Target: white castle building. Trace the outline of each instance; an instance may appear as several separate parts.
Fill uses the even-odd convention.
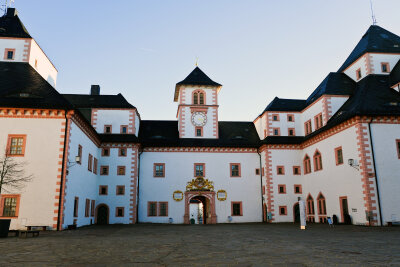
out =
[[[19,229],[28,226],[44,226],[61,231],[70,225],[156,223],[189,223],[193,220],[200,223],[293,222],[299,219],[299,198],[306,201],[307,221],[319,223],[335,215],[339,221],[364,225],[383,225],[400,220],[400,37],[378,26],[371,26],[337,72],[330,73],[306,100],[275,98],[253,122],[218,121],[218,94],[223,85],[211,80],[198,66],[182,81],[176,84],[173,98],[178,105],[176,121],[141,120],[138,110],[121,95],[101,95],[99,86],[92,86],[90,94],[61,94],[56,90],[57,70],[38,44],[30,35],[20,20],[15,9],[9,8],[6,14],[0,19],[0,148],[5,148],[5,154],[15,160],[27,162],[26,172],[35,176],[20,189],[4,186],[0,198],[0,218],[12,218],[11,229]]]

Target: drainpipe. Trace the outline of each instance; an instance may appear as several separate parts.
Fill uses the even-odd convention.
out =
[[[57,227],[57,231],[63,230],[62,229],[62,227],[60,227],[61,214],[61,208],[63,187],[63,183],[65,179],[66,171],[65,173],[64,171],[66,167],[66,159],[67,155],[66,150],[67,139],[68,123],[68,118],[67,116],[68,110],[65,110],[65,128],[64,137],[63,156],[63,160],[61,174],[60,192],[58,208]]]
[[[257,152],[259,156],[259,160],[260,170],[259,168],[260,176],[260,180],[261,188],[260,186],[261,192],[261,202],[262,206],[261,204],[262,212],[261,214],[262,218],[262,222],[266,222],[264,220],[264,200],[263,191],[262,174],[262,158],[258,147]]]
[[[378,182],[378,178],[376,166],[375,159],[373,142],[371,128],[371,124],[372,118],[371,120],[368,124],[369,133],[370,137],[371,148],[372,160],[375,172],[375,178],[377,197],[377,201],[379,213],[380,222],[380,226],[384,225],[383,224],[382,217],[382,210],[381,210],[379,189]]]
[[[139,189],[140,182],[139,184],[140,170],[140,157],[143,152],[143,150],[139,148],[138,162],[138,166],[137,169],[138,167],[137,174],[138,172],[137,187],[137,200],[136,215],[136,219],[137,217],[136,223],[139,223],[139,202],[140,198]]]

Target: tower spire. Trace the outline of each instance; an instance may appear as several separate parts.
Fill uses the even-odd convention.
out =
[[[371,13],[372,17],[372,24],[374,25],[378,24],[377,23],[374,11],[373,6],[372,0],[370,0]]]

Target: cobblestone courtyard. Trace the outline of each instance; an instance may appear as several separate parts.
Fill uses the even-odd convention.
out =
[[[272,266],[276,265],[299,266],[400,266],[400,227],[372,228],[357,226],[337,226],[331,229],[326,225],[310,225],[306,231],[301,231],[293,224],[244,224],[236,225],[129,225],[93,226],[70,231],[41,233],[39,237],[26,239],[11,237],[0,240],[0,266]]]

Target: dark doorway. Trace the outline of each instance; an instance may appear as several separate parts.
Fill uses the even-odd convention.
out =
[[[300,223],[300,212],[299,203],[296,203],[293,208],[294,220],[295,223]]]
[[[351,218],[349,214],[348,206],[348,202],[347,197],[341,197],[340,200],[341,207],[342,219],[342,223],[347,224],[351,224]]]
[[[201,220],[201,224],[207,224],[209,205],[206,197],[202,196],[194,196],[190,201],[190,203],[202,203],[202,209]]]
[[[109,216],[109,210],[107,206],[103,204],[104,205],[99,205],[97,208],[97,224],[102,225],[108,224]]]

